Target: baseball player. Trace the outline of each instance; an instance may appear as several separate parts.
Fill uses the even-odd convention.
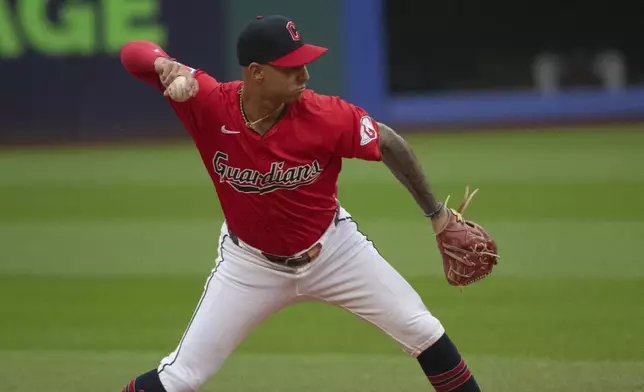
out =
[[[131,75],[161,91],[190,135],[213,182],[224,214],[216,263],[204,286],[203,294],[176,349],[160,361],[158,367],[133,379],[123,388],[123,392],[194,392],[216,373],[242,340],[266,317],[291,304],[306,301],[320,301],[339,306],[381,329],[417,360],[435,391],[480,391],[476,380],[438,319],[430,313],[415,290],[376,250],[335,196],[343,157],[383,162],[412,195],[433,228],[449,284],[461,286],[487,276],[496,262],[496,244],[481,226],[463,219],[462,213],[473,195],[466,192],[465,200],[457,210],[437,202],[409,145],[389,127],[373,119],[364,110],[337,97],[320,95],[306,88],[309,76],[306,65],[320,57],[328,49],[306,43],[293,21],[285,16],[275,15],[252,20],[238,37],[237,54],[244,80],[222,83],[201,70],[178,63],[156,44],[146,41],[131,41],[121,48],[121,62]]]

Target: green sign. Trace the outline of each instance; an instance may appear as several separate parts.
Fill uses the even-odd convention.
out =
[[[47,16],[48,0],[19,0],[13,11],[6,0],[0,0],[0,59],[20,58],[28,49],[44,55],[57,56],[75,55],[89,56],[101,53],[114,54],[118,53],[120,46],[130,40],[151,40],[163,46],[167,41],[167,30],[158,21],[161,0],[99,0],[89,3],[78,3],[69,1],[60,6],[56,23]]]

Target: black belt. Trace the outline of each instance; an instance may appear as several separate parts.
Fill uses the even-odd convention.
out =
[[[303,254],[298,256],[280,256],[274,255],[264,252],[261,253],[266,259],[274,263],[295,268],[303,266],[308,264],[315,260],[319,255],[322,247],[321,243],[317,243]],[[229,228],[228,233],[232,241],[238,246],[240,246],[240,240]],[[339,209],[338,207],[334,219],[334,225],[348,218],[339,219]]]

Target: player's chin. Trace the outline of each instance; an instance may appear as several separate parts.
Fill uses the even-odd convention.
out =
[[[302,89],[297,89],[292,92],[294,93],[289,94],[287,98],[286,96],[285,103],[291,103],[296,101],[300,98],[302,94],[305,90],[305,88],[300,88]]]

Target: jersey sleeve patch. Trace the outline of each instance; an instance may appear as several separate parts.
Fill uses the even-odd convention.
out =
[[[364,115],[366,116],[361,117],[360,122],[360,133],[361,137],[360,146],[364,146],[377,139],[377,133],[373,121],[370,116]]]

